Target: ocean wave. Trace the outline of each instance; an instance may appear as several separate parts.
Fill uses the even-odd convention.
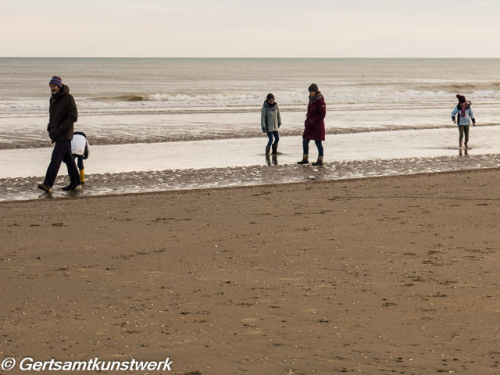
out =
[[[500,82],[482,82],[480,83],[464,83],[444,84],[440,83],[432,84],[426,84],[419,85],[415,88],[420,91],[439,91],[447,93],[462,93],[483,92],[496,91],[500,89]]]
[[[369,103],[382,100],[387,103],[419,99],[425,100],[431,97],[446,102],[455,100],[452,93],[475,94],[476,102],[485,98],[490,98],[492,94],[500,89],[500,83],[493,83],[487,84],[431,84],[413,85],[407,88],[400,87],[394,90],[364,90],[348,88],[340,88],[333,90],[325,89],[323,93],[327,101],[338,103]],[[216,106],[221,107],[226,105],[261,106],[267,94],[263,92],[259,93],[223,93],[205,94],[201,95],[156,93],[152,94],[138,94],[122,95],[114,97],[90,99],[94,102],[99,102],[130,105],[134,102],[140,102],[140,105],[164,106]],[[308,95],[301,92],[282,92],[276,91],[275,96],[277,102],[282,105],[290,105],[307,103]]]
[[[149,102],[184,102],[188,101],[193,102],[210,102],[214,101],[241,100],[245,101],[246,100],[264,100],[265,94],[261,93],[255,94],[212,94],[200,95],[178,94],[155,93],[153,94],[131,94],[106,97],[101,97],[93,98],[94,101],[115,102],[142,102],[140,101]]]
[[[385,88],[384,92],[406,91],[429,92],[443,92],[466,91],[490,91],[500,89],[500,82],[462,82],[458,81],[454,82],[449,81],[445,82],[440,80],[432,81],[426,81],[412,80],[410,81],[400,81],[394,82],[390,81],[386,82],[360,82],[352,83],[346,82],[345,85],[339,85],[339,87],[349,87],[357,89],[356,91],[365,92],[368,87],[371,91],[375,87],[379,88],[374,91],[380,91],[380,88]]]
[[[124,96],[117,97],[119,101],[123,101],[132,102],[143,101],[144,99],[142,96],[138,95],[124,95]]]
[[[129,95],[123,95],[107,97],[101,97],[93,98],[91,99],[95,101],[110,102],[137,102],[142,101],[144,100],[144,96],[136,94],[131,94]]]
[[[166,94],[153,94],[148,96],[147,95],[145,101],[165,102],[184,102],[188,101],[201,102],[218,102],[231,100],[236,101],[258,101],[263,100],[264,94],[236,94],[217,94],[195,95],[178,94],[174,95]]]
[[[249,93],[212,93],[198,95],[157,93],[150,94],[132,93],[101,97],[82,97],[75,93],[75,98],[81,114],[104,115],[148,113],[180,113],[185,114],[206,112],[211,113],[245,113],[249,111],[259,111],[267,93],[251,92]],[[407,89],[402,88],[383,90],[377,89],[371,90],[349,87],[327,88],[323,91],[327,105],[331,108],[354,112],[365,109],[375,104],[387,108],[397,108],[402,111],[413,110],[416,103],[426,103],[426,106],[447,108],[454,105],[456,101],[455,94],[463,94],[477,106],[487,106],[496,110],[500,102],[500,97],[497,89],[491,89],[496,86],[500,89],[500,82],[492,82],[488,91],[485,84],[449,84],[437,83],[433,84],[426,82],[423,87]],[[0,118],[16,118],[30,116],[46,116],[48,109],[48,99],[10,99],[0,100]],[[301,111],[305,109],[308,101],[307,93],[299,92],[275,91],[274,93],[282,111]]]

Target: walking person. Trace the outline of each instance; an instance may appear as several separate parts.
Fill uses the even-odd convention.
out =
[[[325,126],[324,119],[326,115],[326,106],[324,98],[322,94],[319,90],[317,84],[311,84],[308,89],[309,93],[309,101],[305,123],[305,128],[303,134],[303,159],[297,163],[300,164],[309,164],[309,143],[312,139],[314,141],[318,150],[318,158],[316,162],[311,165],[318,166],[324,165],[323,164],[324,151],[322,143],[325,139]]]
[[[78,116],[76,104],[68,86],[64,85],[60,77],[54,75],[49,83],[51,94],[49,110],[49,122],[47,128],[51,141],[55,144],[44,182],[37,187],[47,193],[51,192],[59,170],[61,162],[65,161],[70,179],[70,184],[62,189],[65,190],[77,190],[81,189],[79,174],[71,150],[71,141],[73,138],[74,128],[74,124],[77,120]]]
[[[279,137],[279,129],[281,125],[281,121],[280,112],[278,105],[275,101],[275,96],[270,92],[265,99],[261,112],[261,124],[262,132],[267,133],[268,139],[269,139],[265,150],[266,155],[269,155],[272,147],[272,154],[276,156],[278,147]]]
[[[86,160],[90,154],[90,147],[85,133],[81,132],[74,132],[73,140],[71,142],[71,149],[73,158],[75,158],[77,162],[77,166],[79,171],[80,181],[81,185],[85,184],[85,178],[84,165],[83,160]]]
[[[462,149],[462,143],[465,135],[464,148],[468,149],[469,134],[469,130],[470,122],[472,121],[474,127],[476,122],[471,106],[471,102],[466,100],[465,96],[458,94],[456,96],[459,102],[457,106],[453,110],[451,114],[452,119],[454,123],[458,125],[459,131],[459,148]]]

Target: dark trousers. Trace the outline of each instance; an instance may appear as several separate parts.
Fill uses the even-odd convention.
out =
[[[72,185],[75,186],[80,185],[79,173],[74,160],[72,156],[71,147],[71,140],[57,140],[55,144],[52,154],[51,161],[47,170],[45,180],[43,184],[46,186],[51,187],[53,186],[60,168],[61,162],[66,163],[69,177]]]

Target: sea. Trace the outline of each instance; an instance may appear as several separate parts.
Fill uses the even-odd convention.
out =
[[[109,58],[0,58],[0,200],[35,199],[42,197],[35,187],[41,181],[50,160],[51,146],[47,133],[49,91],[48,82],[53,75],[59,75],[77,101],[79,116],[74,130],[85,132],[91,145],[91,156],[86,162],[87,183],[83,194],[90,195],[298,182],[310,180],[339,179],[497,167],[500,148],[496,143],[500,130],[500,59],[351,59]],[[315,82],[325,98],[327,108],[325,152],[325,167],[297,166],[302,154],[301,138],[308,101],[308,86]],[[260,112],[267,93],[274,93],[282,116],[281,137],[278,156],[271,160],[263,154],[267,138],[260,130]],[[450,117],[458,92],[470,100],[478,125],[471,129],[471,150],[458,150],[458,131]],[[61,167],[59,185],[64,185],[66,170]],[[311,144],[311,161],[317,156],[315,145]],[[51,197],[65,196],[61,191]]]

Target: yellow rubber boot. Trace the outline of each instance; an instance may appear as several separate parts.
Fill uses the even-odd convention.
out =
[[[80,183],[83,184],[85,183],[85,176],[84,171],[82,168],[80,171]]]

